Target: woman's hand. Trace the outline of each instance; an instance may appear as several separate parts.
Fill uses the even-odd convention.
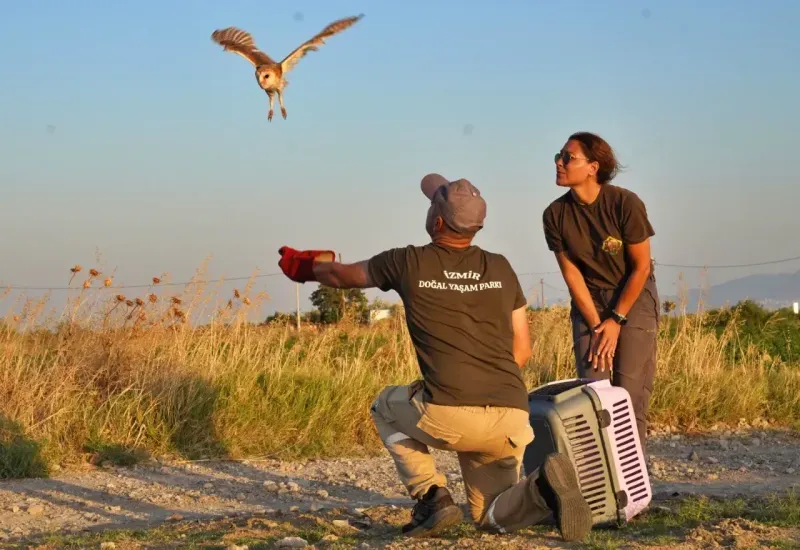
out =
[[[607,319],[594,329],[590,344],[589,360],[595,370],[599,369],[602,373],[607,368],[611,372],[613,364],[613,360],[621,328],[613,319]]]

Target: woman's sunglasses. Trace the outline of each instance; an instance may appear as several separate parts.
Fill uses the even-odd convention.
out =
[[[582,159],[588,161],[588,159],[584,157],[579,157],[575,156],[568,152],[557,152],[554,157],[554,161],[557,163],[559,159],[563,160],[564,166],[567,166],[569,162],[573,159]]]

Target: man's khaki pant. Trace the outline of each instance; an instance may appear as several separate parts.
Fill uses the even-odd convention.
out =
[[[460,464],[471,518],[479,528],[499,532],[509,532],[538,523],[549,516],[550,510],[539,493],[535,482],[539,474],[538,470],[520,481],[520,469],[525,448],[534,438],[527,412],[515,408],[443,406],[423,402],[420,382],[407,386],[389,386],[382,391],[372,405],[371,412],[380,437],[393,458],[400,477],[412,498],[421,498],[433,484],[446,488],[446,477],[437,471],[428,447],[457,452]]]

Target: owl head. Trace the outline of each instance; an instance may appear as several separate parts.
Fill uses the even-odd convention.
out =
[[[279,81],[279,77],[274,67],[265,66],[261,66],[256,69],[255,74],[258,82],[261,87],[265,89],[268,88],[273,88],[277,86]]]

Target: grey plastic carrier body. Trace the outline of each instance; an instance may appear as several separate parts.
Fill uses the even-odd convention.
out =
[[[568,455],[576,470],[582,493],[593,513],[593,524],[622,526],[648,506],[652,497],[650,481],[638,436],[633,408],[628,392],[622,388],[613,386],[607,380],[571,379],[546,384],[529,392],[530,420],[535,436],[524,452],[523,465],[525,472],[531,472],[542,464],[548,453],[559,452]]]

